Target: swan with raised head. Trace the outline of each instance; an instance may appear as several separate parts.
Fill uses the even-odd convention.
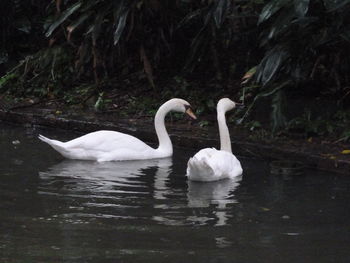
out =
[[[189,180],[198,181],[214,181],[226,178],[233,178],[242,174],[243,170],[239,160],[232,154],[230,137],[228,128],[226,122],[225,113],[230,110],[236,107],[236,103],[227,98],[222,98],[217,105],[217,117],[219,129],[220,143],[221,147],[220,150],[213,148],[206,148],[201,150],[188,160],[186,175]]]
[[[165,127],[165,123],[164,122],[166,114],[172,111],[187,113],[191,118],[196,119],[196,117],[192,111],[189,103],[183,99],[175,98],[164,103],[158,110],[155,116],[154,122],[155,128],[159,143],[159,147],[155,149],[146,144],[142,141],[135,137],[127,134],[113,131],[103,130],[90,133],[67,142],[62,142],[50,139],[39,134],[39,139],[47,143],[62,155],[67,158],[71,159],[88,160],[95,160],[99,162],[108,161],[139,160],[161,158],[172,156],[173,152],[173,148],[172,143]]]

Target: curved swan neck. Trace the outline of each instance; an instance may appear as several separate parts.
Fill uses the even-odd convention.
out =
[[[228,126],[227,126],[226,122],[225,111],[221,110],[218,109],[217,113],[217,117],[219,129],[220,143],[220,148],[222,151],[226,151],[232,153],[231,143]]]
[[[172,154],[173,149],[171,141],[167,131],[165,127],[165,117],[167,113],[171,110],[172,106],[170,102],[167,102],[162,105],[158,110],[155,116],[154,122],[155,128],[159,143],[159,147],[156,149],[158,150],[166,152],[170,154]]]

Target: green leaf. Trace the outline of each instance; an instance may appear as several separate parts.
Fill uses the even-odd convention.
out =
[[[348,42],[350,42],[350,30],[345,30],[344,32],[340,34],[341,37]]]
[[[257,68],[255,65],[254,67],[248,70],[244,75],[241,80],[242,80],[241,84],[245,84],[253,77],[256,72]]]
[[[293,8],[287,8],[287,9],[282,11],[278,16],[274,23],[271,25],[270,30],[268,37],[269,40],[275,37],[276,37],[287,30],[290,26],[295,14]]]
[[[272,0],[266,4],[261,12],[259,16],[258,24],[260,24],[268,19],[282,8],[289,0]]]
[[[249,106],[248,108],[242,117],[238,121],[238,123],[241,123],[248,115],[248,114],[254,106],[256,102],[257,101],[261,98],[264,97],[268,97],[274,94],[280,90],[291,84],[291,81],[289,80],[286,81],[276,87],[271,88],[266,91],[261,92],[256,95],[253,101]]]
[[[17,29],[18,30],[25,33],[29,34],[31,30],[31,23],[28,18],[25,17],[15,21],[14,24],[14,25]]]
[[[3,64],[7,62],[8,60],[8,52],[4,51],[1,51],[0,49],[0,64]]]
[[[202,9],[198,9],[188,14],[178,23],[177,28],[178,29],[182,27],[194,19],[201,16],[201,15],[203,11]]]
[[[57,27],[61,25],[65,20],[77,10],[79,9],[82,4],[83,3],[79,2],[73,5],[63,12],[59,18],[51,24],[46,33],[46,37],[49,37]]]
[[[104,12],[99,12],[94,21],[94,23],[92,33],[92,37],[94,42],[96,42],[99,36],[103,22],[105,14]]]
[[[209,125],[209,122],[205,120],[201,121],[199,123],[200,128],[201,127],[205,127]]]
[[[84,14],[81,16],[76,20],[70,24],[67,28],[68,31],[71,32],[72,32],[80,25],[90,17],[91,13],[86,13],[88,14]]]
[[[217,5],[215,9],[213,14],[214,18],[217,28],[220,28],[226,16],[228,9],[229,11],[230,2],[226,0],[218,0]]]
[[[94,109],[97,111],[102,110],[105,105],[104,104],[105,102],[103,96],[104,96],[104,92],[101,92],[99,95],[99,96],[97,100],[94,105]]]
[[[273,94],[271,106],[272,106],[271,118],[272,122],[272,130],[274,134],[277,130],[278,130],[285,127],[287,123],[286,119],[285,114],[284,115],[286,102],[284,91],[281,89],[279,90]]]
[[[116,45],[118,43],[123,32],[126,24],[126,20],[129,12],[129,9],[126,9],[121,15],[119,19],[118,24],[114,33],[114,45]]]
[[[132,7],[131,8],[130,4],[128,0],[120,0],[122,1],[114,2],[113,13],[115,22],[114,24],[115,30],[113,35],[114,41],[114,46],[118,43],[125,28],[128,15]]]
[[[350,0],[325,0],[323,1],[325,6],[327,10],[327,11],[331,12],[336,10],[350,3]]]
[[[8,82],[8,81],[17,77],[17,74],[13,73],[9,73],[5,75],[0,78],[0,88]]]
[[[295,12],[297,13],[298,17],[304,17],[308,11],[309,7],[310,0],[294,0],[294,4]]]
[[[259,66],[257,71],[258,73],[257,80],[261,82],[264,86],[265,85],[273,78],[278,70],[282,65],[282,63],[286,60],[287,56],[287,52],[285,52],[282,48],[278,47],[277,47],[268,52],[267,54],[263,59]]]

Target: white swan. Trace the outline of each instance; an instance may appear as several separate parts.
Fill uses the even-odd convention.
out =
[[[231,146],[231,142],[228,128],[226,122],[225,113],[235,107],[236,103],[227,98],[222,98],[217,105],[217,119],[218,121],[221,149],[217,150],[214,148],[206,148],[201,150],[188,160],[186,175],[189,180],[198,181],[214,181],[226,178],[233,178],[242,174],[243,170],[239,161],[232,153]]]
[[[173,111],[186,113],[191,117],[196,119],[196,117],[192,111],[189,103],[182,99],[174,98],[164,103],[158,110],[155,116],[154,124],[159,143],[159,147],[155,149],[149,146],[137,138],[133,136],[119,132],[104,130],[93,132],[67,142],[62,142],[55,140],[49,139],[39,134],[39,139],[47,143],[51,146],[63,156],[70,159],[91,160],[95,160],[99,162],[108,161],[137,160],[160,158],[172,156],[173,150],[172,143],[165,127],[164,120],[167,113]]]

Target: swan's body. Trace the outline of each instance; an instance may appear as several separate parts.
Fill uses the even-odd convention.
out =
[[[67,158],[71,159],[90,160],[95,160],[100,162],[107,161],[139,160],[161,158],[172,156],[173,150],[171,141],[164,124],[164,120],[167,113],[171,111],[175,111],[187,113],[189,115],[193,118],[196,118],[191,110],[190,105],[187,101],[180,99],[171,99],[162,105],[157,112],[155,118],[155,127],[159,142],[159,147],[155,149],[149,146],[137,138],[133,136],[119,132],[103,130],[90,133],[67,142],[62,142],[55,140],[49,139],[39,134],[39,139],[47,143],[62,155]]]
[[[191,158],[190,158],[188,162],[186,176],[187,174],[188,179],[195,181],[215,181],[227,178],[233,178],[242,174],[243,170],[239,161],[232,153],[231,146],[231,142],[228,128],[226,122],[225,113],[235,107],[235,103],[229,99],[225,98],[219,101],[217,107],[217,116],[219,129],[221,149],[209,148],[202,149]]]
[[[171,156],[172,152],[169,148],[165,150],[154,149],[135,137],[130,135],[118,132],[106,130],[102,130],[87,134],[67,142],[62,142],[55,140],[49,139],[39,134],[39,139],[47,143],[66,158],[71,159],[107,161],[120,160],[136,160],[160,158],[164,157]]]

